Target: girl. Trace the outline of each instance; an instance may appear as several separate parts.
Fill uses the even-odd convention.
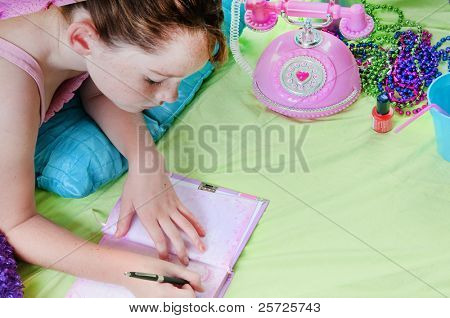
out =
[[[203,291],[199,275],[181,266],[150,257],[104,247],[84,241],[40,216],[36,209],[34,198],[34,161],[35,145],[40,125],[62,107],[61,97],[80,87],[80,91],[85,109],[129,162],[129,172],[124,188],[116,236],[120,237],[126,234],[134,214],[138,216],[155,242],[161,259],[168,257],[166,236],[170,239],[181,262],[186,266],[189,261],[181,233],[185,234],[200,251],[207,249],[202,241],[205,231],[192,214],[178,199],[164,170],[163,158],[152,145],[151,152],[145,145],[153,141],[147,129],[137,129],[145,125],[141,112],[145,109],[176,100],[178,87],[182,79],[202,68],[208,60],[219,64],[225,61],[225,39],[221,31],[223,16],[221,0],[89,0],[60,8],[55,6],[34,14],[0,21],[0,136],[2,148],[0,155],[0,231],[6,235],[19,257],[28,262],[90,279],[123,285],[139,297],[184,297],[195,296],[194,291]],[[123,273],[130,270],[177,276],[187,280],[191,283],[180,288],[169,285],[126,278]],[[138,164],[143,158],[148,169],[140,169]],[[218,43],[221,48],[213,55]]]

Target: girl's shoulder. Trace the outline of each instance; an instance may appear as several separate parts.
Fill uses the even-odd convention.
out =
[[[0,116],[11,116],[11,118],[22,118],[27,113],[34,117],[35,114],[40,115],[36,118],[39,120],[42,115],[40,109],[41,101],[39,88],[36,82],[24,69],[5,59],[0,57],[0,100],[2,101],[0,104]]]

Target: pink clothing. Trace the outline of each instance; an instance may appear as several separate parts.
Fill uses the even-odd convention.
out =
[[[52,117],[63,107],[65,103],[69,101],[74,97],[74,93],[89,76],[88,72],[63,82],[55,92],[48,110],[46,108],[46,103],[43,74],[42,69],[34,58],[24,50],[4,39],[0,38],[0,57],[18,66],[31,76],[35,80],[40,94],[41,124],[47,121]],[[4,0],[0,2],[0,18],[3,19],[28,14],[39,11],[43,9],[47,9],[50,5],[56,5],[60,6],[76,2],[72,0],[49,1],[47,0]]]
[[[12,18],[13,17],[25,15],[37,12],[43,10],[48,9],[51,5],[62,6],[73,3],[85,1],[75,0],[0,0],[0,19]]]

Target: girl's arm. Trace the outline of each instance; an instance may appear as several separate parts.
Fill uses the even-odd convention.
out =
[[[0,229],[5,235],[19,257],[28,262],[45,267],[90,279],[123,285],[128,288],[137,296],[193,296],[193,291],[187,285],[180,289],[167,285],[147,284],[124,277],[123,271],[153,271],[180,276],[190,281],[195,288],[201,289],[198,275],[189,271],[182,267],[152,258],[128,252],[107,248],[85,241],[47,220],[37,213],[34,198],[35,183],[34,166],[35,147],[40,120],[39,109],[39,94],[33,80],[21,70],[0,59],[0,102],[0,136],[2,147],[0,154]]]
[[[129,164],[129,173],[122,196],[120,216],[116,235],[120,237],[127,233],[134,214],[137,213],[140,219],[154,241],[161,258],[168,258],[168,248],[164,233],[168,236],[176,251],[181,262],[187,265],[189,261],[186,248],[180,232],[177,226],[186,233],[189,238],[200,251],[207,249],[199,237],[206,234],[200,224],[192,214],[179,200],[164,169],[164,160],[161,154],[157,151],[152,138],[146,126],[142,113],[136,114],[129,113],[115,106],[109,99],[99,92],[92,80],[88,79],[82,88],[81,93],[84,107],[88,114],[95,120],[111,141],[128,160]]]

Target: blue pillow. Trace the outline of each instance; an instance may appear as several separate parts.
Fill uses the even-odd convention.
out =
[[[68,198],[79,198],[84,197],[94,192],[102,186],[122,175],[128,168],[127,161],[112,144],[92,119],[85,113],[81,104],[80,98],[77,93],[74,98],[66,104],[62,110],[40,128],[35,156],[35,163],[36,183],[38,187]],[[192,100],[205,79],[215,70],[212,64],[208,62],[203,69],[182,81],[179,90],[179,97],[176,102],[153,108],[144,112],[145,121],[152,136],[156,142],[160,139],[173,123],[175,119]],[[231,18],[231,0],[223,0],[225,19],[223,29],[228,38]],[[245,25],[242,18],[240,24],[241,33]]]
[[[48,122],[42,126],[39,132],[35,158],[35,164],[36,182],[38,187],[68,198],[77,198],[86,196],[93,192],[106,183],[123,174],[127,168],[127,162],[91,118],[85,113],[81,103],[80,98],[77,94],[70,102]]]

